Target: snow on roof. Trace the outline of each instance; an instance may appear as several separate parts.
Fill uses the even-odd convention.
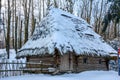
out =
[[[110,41],[109,40],[109,44],[116,50],[118,50],[120,43],[119,39],[120,41],[120,37],[118,37],[114,39]]]
[[[117,54],[110,54],[111,57],[117,57],[119,55]]]
[[[17,57],[25,56],[29,55],[39,55],[47,53],[50,54],[54,54],[55,47],[56,48],[60,51],[61,55],[69,51],[71,52],[75,51],[74,52],[79,55],[79,54],[83,55],[81,54],[99,55],[109,55],[109,53],[117,53],[113,48],[106,43],[105,42],[101,37],[101,36],[94,32],[92,28],[86,21],[71,14],[66,12],[59,9],[54,8],[52,9],[51,9],[46,17],[40,22],[39,26],[36,27],[34,32],[32,36],[31,37],[18,52]]]

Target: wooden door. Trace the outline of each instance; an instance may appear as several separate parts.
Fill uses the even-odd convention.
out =
[[[73,62],[72,55],[70,54],[63,54],[65,55],[61,56],[60,69],[60,71],[72,71],[73,69]]]

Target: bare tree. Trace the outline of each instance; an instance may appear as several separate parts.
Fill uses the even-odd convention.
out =
[[[90,23],[91,16],[92,12],[92,6],[93,0],[90,0],[89,4],[90,6],[89,13],[87,18],[87,22]]]
[[[43,17],[45,17],[45,0],[42,0],[43,8]]]
[[[54,7],[57,8],[58,8],[58,5],[56,0],[54,0]]]
[[[21,24],[19,25],[21,25],[19,29],[20,29],[19,32],[19,43],[18,44],[20,49],[22,46],[22,27],[23,21],[21,19]]]
[[[0,1],[0,20],[1,18],[1,0]]]
[[[23,5],[25,18],[25,34],[24,38],[25,36],[24,40],[24,44],[28,39],[28,32],[29,20],[30,8],[31,4],[31,0],[29,0],[29,5],[27,9],[27,4],[28,0],[23,0]]]
[[[101,32],[101,30],[100,27],[102,22],[101,15],[102,17],[103,5],[103,0],[102,0],[101,5],[100,13],[98,19],[98,25],[97,26],[99,27],[97,31],[100,35]]]
[[[67,4],[67,6],[66,4],[68,12],[70,12],[72,15],[73,11],[74,4],[73,0],[66,0]]]
[[[39,21],[41,21],[41,0],[38,0],[38,10],[39,8],[38,12],[39,10],[39,16],[38,14],[39,18]]]
[[[16,3],[15,5],[15,0],[12,0],[12,46],[14,49],[14,25],[15,19],[14,21],[15,17],[15,7]]]
[[[35,28],[36,20],[34,16],[34,8],[33,4],[34,6],[33,0],[32,1],[32,18],[31,22],[32,20],[31,25],[32,29],[31,30],[31,36],[33,33]]]
[[[9,59],[10,53],[9,55],[10,43],[10,23],[11,17],[10,4],[10,0],[7,0],[8,4],[8,20],[7,29],[7,33],[6,46],[7,56],[8,54],[7,58]]]
[[[14,47],[17,55],[17,29],[18,25],[17,27],[18,23],[18,16],[16,14],[16,10],[17,12],[16,7],[16,0],[15,1],[15,14],[14,12],[15,18],[15,34],[14,32],[15,36],[15,44]]]

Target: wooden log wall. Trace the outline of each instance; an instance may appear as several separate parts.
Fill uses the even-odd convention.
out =
[[[27,64],[27,66],[25,67],[30,68],[51,68],[49,67],[55,68],[60,70],[60,72],[72,71],[73,72],[79,72],[89,70],[107,70],[107,67],[105,58],[103,57],[87,56],[76,56],[75,54],[71,53],[71,55],[67,54],[61,55],[63,56],[57,55],[57,58],[54,54],[54,56],[38,56],[40,57],[36,56],[32,56],[27,58],[27,62],[28,62],[32,63],[31,62],[34,64]],[[33,63],[40,63],[42,64],[37,64],[37,65]],[[58,66],[56,68],[56,64],[60,66]],[[86,60],[86,61],[84,60],[85,58]]]
[[[49,71],[48,71],[48,68],[54,68],[54,57],[53,56],[44,56],[44,57],[43,56],[31,56],[31,57],[27,57],[27,61],[28,62],[26,66],[26,68],[30,68],[30,69],[38,68],[39,70],[37,70],[36,71],[34,70],[34,71],[30,71],[30,72],[34,72],[34,73],[48,73]],[[39,63],[39,64],[35,64],[35,63]],[[30,63],[30,64],[29,64]],[[41,69],[41,70],[40,70]]]
[[[104,58],[100,57],[89,57],[83,56],[79,56],[77,59],[78,63],[77,66],[77,70],[78,72],[82,71],[91,70],[107,70],[106,62]],[[85,63],[84,64],[84,60],[82,59],[87,58],[87,62]]]

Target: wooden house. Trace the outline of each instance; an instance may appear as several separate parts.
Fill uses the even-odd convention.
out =
[[[36,27],[34,32],[30,39],[28,40],[18,52],[17,54],[17,58],[19,58],[26,57],[27,61],[27,62],[36,63],[42,63],[39,65],[35,65],[37,66],[33,65],[35,64],[27,65],[28,69],[31,66],[35,68],[43,67],[47,69],[49,72],[49,69],[56,69],[52,71],[55,72],[69,72],[67,71],[74,72],[79,72],[87,70],[106,70],[108,69],[109,53],[118,53],[102,39],[101,36],[94,32],[94,31],[92,28],[86,21],[71,14],[66,12],[59,9],[54,8],[52,9],[51,9],[46,17],[40,22],[39,26]],[[45,65],[46,63],[46,67]]]

